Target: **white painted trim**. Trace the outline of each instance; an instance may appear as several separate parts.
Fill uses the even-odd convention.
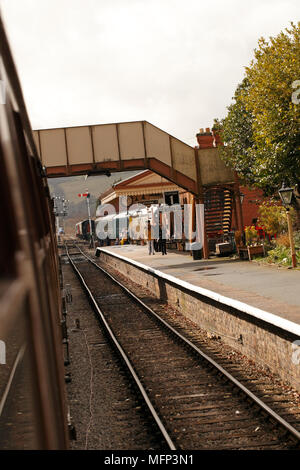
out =
[[[229,298],[215,292],[190,283],[158,270],[150,267],[139,262],[113,252],[105,248],[100,248],[100,250],[117,258],[121,259],[146,271],[180,286],[186,289],[197,293],[218,302],[236,309],[280,328],[296,335],[300,337],[300,324],[295,323],[268,312],[244,303],[235,299]]]
[[[146,170],[143,170],[137,173],[136,174],[123,179],[124,180],[119,181],[113,185],[114,188],[120,184],[129,180],[137,176],[141,176],[142,174],[147,172],[148,170],[149,169],[144,169]],[[131,170],[127,170],[125,171],[129,171]],[[137,170],[132,170],[135,171]]]

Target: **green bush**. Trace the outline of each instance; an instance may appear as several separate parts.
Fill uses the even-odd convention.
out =
[[[296,231],[298,232],[294,232],[294,239],[295,245],[296,251],[297,249],[300,250],[300,231]]]
[[[265,259],[266,262],[288,267],[288,266],[292,266],[291,252],[290,248],[280,244],[275,247],[275,248],[268,251],[268,255]],[[300,232],[296,232],[294,235],[296,254],[297,263],[300,267]]]
[[[271,235],[279,234],[287,232],[287,221],[286,210],[283,206],[274,204],[271,202],[263,202],[259,207],[258,211],[259,215],[259,219],[258,223],[263,227],[266,232]],[[290,212],[293,223],[296,217],[295,210],[291,207]]]

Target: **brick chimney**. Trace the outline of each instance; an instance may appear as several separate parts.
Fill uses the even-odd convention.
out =
[[[218,130],[215,130],[208,128],[205,129],[201,128],[199,133],[196,136],[199,146],[200,149],[211,148],[223,145],[220,135]]]
[[[199,146],[200,149],[211,148],[214,146],[214,138],[210,128],[206,128],[204,132],[204,129],[202,128],[201,127],[200,131],[196,136]]]

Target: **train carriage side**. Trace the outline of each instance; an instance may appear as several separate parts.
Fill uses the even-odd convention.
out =
[[[1,216],[5,223],[5,230],[0,231],[1,250],[0,265],[0,344],[1,348],[0,361],[0,443],[1,449],[68,449],[67,405],[65,396],[63,350],[61,332],[62,309],[60,285],[61,279],[55,235],[55,223],[52,203],[45,173],[38,156],[19,81],[3,25],[0,16],[0,80],[6,84],[6,102],[0,105],[0,202]]]

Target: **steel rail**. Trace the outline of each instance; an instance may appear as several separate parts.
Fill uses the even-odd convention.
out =
[[[83,277],[71,258],[72,254],[73,253],[69,254],[67,245],[65,245],[68,258],[74,270],[78,276],[96,311],[100,319],[105,327],[118,351],[126,365],[140,392],[141,393],[146,404],[160,431],[170,450],[177,450],[175,445],[172,440],[167,431],[150,400],[145,389],[142,384],[134,368],[126,354],[124,350],[118,341],[111,328],[106,320],[104,315],[98,305],[93,295],[87,285]],[[90,259],[87,257],[88,261]]]
[[[291,425],[254,394],[215,361],[201,350],[194,344],[163,319],[140,299],[131,291],[113,276],[95,262],[88,256],[77,246],[77,248],[81,251],[82,255],[90,261],[96,268],[100,270],[108,277],[117,284],[132,298],[139,304],[150,314],[156,318],[161,323],[182,341],[217,370],[236,387],[241,391],[266,413],[289,433],[300,442],[300,432]]]

